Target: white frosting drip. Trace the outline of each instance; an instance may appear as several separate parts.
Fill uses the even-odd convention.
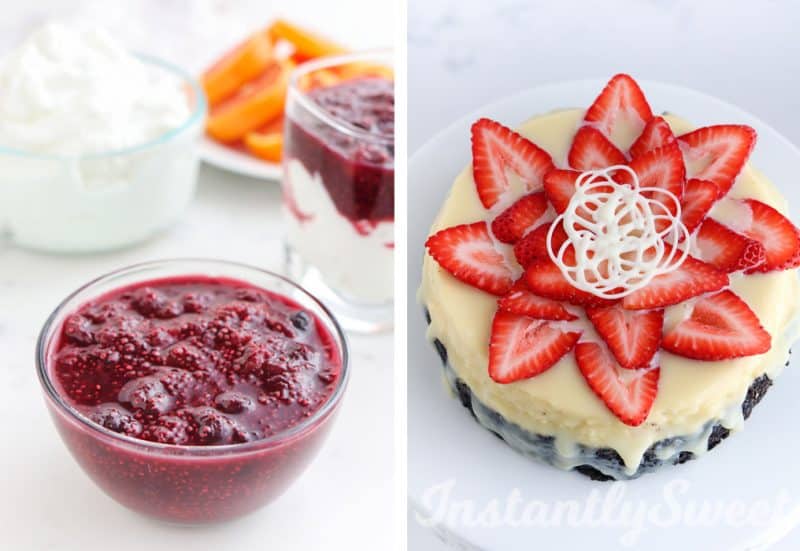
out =
[[[618,165],[603,169],[583,172],[576,181],[576,190],[563,214],[559,215],[551,226],[547,236],[548,254],[567,280],[575,287],[599,297],[610,299],[620,298],[646,286],[655,276],[676,270],[689,254],[690,234],[681,220],[680,200],[668,190],[652,187],[641,188],[636,173],[628,166]],[[560,222],[568,238],[556,252],[553,243],[553,233]],[[630,184],[620,184],[611,177],[622,170],[630,176]],[[670,209],[666,204],[652,196],[660,194],[673,203],[674,209]],[[574,260],[564,257],[569,250],[574,250]]]

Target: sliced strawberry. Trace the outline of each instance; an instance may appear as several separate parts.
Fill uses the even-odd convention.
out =
[[[540,296],[559,301],[564,301],[583,306],[597,306],[613,304],[613,301],[598,297],[588,292],[576,288],[564,277],[559,268],[550,258],[535,258],[528,266],[525,273],[525,280],[531,292]]]
[[[526,267],[532,263],[536,258],[549,258],[547,246],[547,235],[551,224],[551,222],[539,226],[527,234],[519,241],[514,246],[514,254],[518,262],[522,267]],[[560,224],[554,231],[552,244],[556,253],[567,239],[566,233]]]
[[[746,236],[759,242],[764,247],[766,258],[765,262],[751,271],[764,272],[792,267],[792,259],[800,253],[800,239],[797,228],[784,216],[772,207],[754,199],[746,199],[741,202],[748,206],[752,215],[749,227],[743,231]]]
[[[800,268],[800,247],[792,257],[776,269],[781,270],[795,269]],[[796,226],[795,229],[799,242],[800,240],[800,230]]]
[[[584,121],[592,123],[607,136],[611,137],[618,125],[626,125],[630,130],[632,135],[639,135],[645,126],[652,118],[652,111],[643,93],[633,78],[626,74],[618,74],[611,79],[587,111]]]
[[[683,196],[681,202],[682,211],[681,220],[691,234],[701,223],[719,197],[719,187],[713,182],[707,180],[691,179],[686,182]]]
[[[429,237],[426,243],[430,255],[447,271],[461,281],[492,294],[501,296],[507,293],[513,284],[512,273],[504,257],[495,247],[485,221],[446,228]]]
[[[523,196],[494,219],[491,225],[492,232],[499,241],[506,243],[513,244],[523,237],[528,230],[539,222],[548,208],[548,203],[543,191]]]
[[[473,172],[478,194],[483,205],[488,209],[497,203],[502,195],[511,188],[506,173],[507,168],[519,175],[528,191],[541,191],[544,174],[554,167],[549,154],[521,135],[502,125],[489,119],[483,118],[474,123],[472,127],[472,140]]]
[[[498,302],[498,308],[503,311],[515,314],[528,316],[536,319],[553,320],[561,320],[570,321],[578,318],[568,311],[562,303],[535,295],[530,292],[523,278],[516,282],[509,293],[503,297]]]
[[[718,290],[727,285],[729,281],[727,274],[689,255],[676,270],[654,277],[647,286],[624,297],[623,302],[623,307],[630,310],[642,310],[660,308],[676,304],[698,295]]]
[[[647,124],[641,134],[631,146],[629,150],[629,155],[633,158],[640,156],[654,149],[676,143],[676,139],[669,125],[663,117],[659,116],[654,116]]]
[[[756,131],[750,127],[741,125],[718,125],[700,128],[676,138],[681,144],[685,157],[689,177],[712,181],[719,186],[720,196],[727,194],[747,160],[755,144],[756,138]]]
[[[611,166],[625,164],[626,160],[624,155],[610,140],[594,127],[584,126],[577,131],[568,155],[569,166],[576,170],[583,171],[606,168]]]
[[[678,324],[665,334],[662,345],[664,349],[677,355],[699,360],[715,361],[764,353],[771,348],[771,338],[761,325],[756,315],[742,299],[728,289],[712,296],[702,298],[694,306],[691,316]]]
[[[544,178],[544,191],[548,200],[559,214],[565,211],[575,191],[575,183],[581,172],[572,170],[554,169],[546,174]]]
[[[660,344],[664,314],[663,310],[637,311],[625,310],[619,305],[604,307],[591,307],[586,309],[587,316],[599,334],[606,343],[621,367],[628,369],[648,367]]]
[[[550,224],[545,224],[530,232],[514,245],[513,249],[516,260],[523,268],[527,268],[536,258],[542,257],[542,251],[546,254],[546,246],[541,243],[546,243],[541,234],[543,227],[547,228]]]
[[[677,142],[666,146],[654,149],[632,160],[629,164],[636,174],[641,188],[656,188],[665,190],[672,193],[678,200],[682,198],[685,181],[685,169],[681,152]],[[670,198],[659,192],[646,192],[645,195],[659,201],[669,208],[673,213],[677,211],[677,206]],[[621,183],[630,183],[631,177],[628,173],[621,171],[614,178]]]
[[[576,345],[575,354],[578,366],[584,378],[592,390],[605,404],[611,412],[627,425],[637,426],[643,423],[648,416],[656,396],[660,374],[660,367],[644,370],[629,370],[621,369],[608,349],[600,343],[583,342]]]
[[[711,218],[707,218],[702,224],[695,237],[695,244],[699,252],[700,259],[724,272],[733,272],[750,268],[760,265],[766,260],[765,250],[759,242],[737,233],[731,229]]]
[[[578,178],[583,174],[580,171],[555,169],[547,173],[544,181],[545,193],[548,199],[556,211],[560,214],[566,211],[570,201],[575,192]],[[592,193],[597,192],[604,192],[611,191],[610,186],[598,186],[592,189]],[[578,212],[584,212],[581,207],[579,207]]]
[[[501,311],[497,311],[493,319],[489,349],[489,376],[498,383],[510,383],[538,375],[550,368],[562,357],[572,349],[580,336],[580,332],[564,332],[550,321],[538,320]]]

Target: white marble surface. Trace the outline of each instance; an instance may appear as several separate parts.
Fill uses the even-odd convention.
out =
[[[800,40],[796,39],[800,21],[800,4],[789,0],[751,2],[740,0],[605,0],[601,2],[581,0],[408,0],[409,122],[409,150],[412,154],[436,133],[464,115],[508,95],[549,82],[587,78],[602,78],[623,70],[637,77],[681,84],[721,98],[753,113],[800,145],[800,81]],[[446,548],[432,533],[418,526],[410,514],[408,548],[414,551],[439,551]],[[796,530],[773,548],[777,550],[800,549],[800,531]]]
[[[197,198],[181,223],[147,244],[121,252],[96,256],[47,256],[30,253],[0,243],[0,443],[0,489],[0,549],[12,551],[43,550],[137,550],[276,549],[285,550],[390,548],[393,534],[393,336],[351,337],[352,377],[335,426],[315,462],[285,495],[263,510],[233,523],[201,528],[177,528],[140,517],[119,506],[99,491],[77,466],[61,442],[47,414],[34,368],[34,344],[39,329],[52,308],[69,292],[95,276],[115,268],[144,260],[180,256],[207,256],[242,261],[275,270],[281,269],[282,233],[279,186],[274,182],[254,181],[203,166]],[[105,22],[130,44],[199,69],[219,48],[219,41],[265,23],[276,10],[313,25],[327,24],[332,36],[356,47],[388,45],[393,27],[391,3],[365,0],[284,2],[265,2],[198,1],[142,2],[30,2],[15,6],[5,5],[0,27],[0,51],[9,44],[9,35],[50,15],[82,10]]]
[[[681,84],[718,97],[754,113],[796,143],[800,143],[800,103],[798,99],[800,66],[800,40],[796,39],[800,21],[800,4],[791,0],[752,2],[745,0],[557,0],[408,0],[409,118],[409,150],[412,154],[433,134],[461,116],[501,97],[548,82],[607,77],[622,70],[640,78]]]

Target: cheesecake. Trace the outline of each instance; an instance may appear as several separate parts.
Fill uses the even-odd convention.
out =
[[[614,76],[587,109],[568,108],[535,116],[513,130],[496,121],[481,118],[472,125],[472,163],[458,175],[434,222],[427,240],[419,296],[429,322],[428,335],[443,361],[445,380],[479,423],[502,438],[512,448],[539,461],[600,480],[636,478],[642,474],[702,456],[739,429],[787,363],[791,345],[797,334],[800,291],[796,270],[800,263],[800,236],[787,214],[787,203],[773,183],[748,161],[757,141],[755,129],[736,123],[699,127],[675,114],[656,115],[635,79],[623,74]]]

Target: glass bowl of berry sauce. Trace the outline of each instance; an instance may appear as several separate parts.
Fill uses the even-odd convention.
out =
[[[37,344],[37,369],[49,410],[62,439],[79,464],[101,489],[120,503],[140,513],[171,522],[196,524],[228,520],[249,513],[277,497],[299,476],[315,456],[333,421],[349,377],[347,342],[336,320],[314,296],[282,276],[241,264],[212,260],[191,259],[158,261],[125,268],[93,280],[65,299],[46,321]]]
[[[346,329],[366,333],[388,330],[392,325],[394,246],[394,84],[391,53],[387,52],[365,52],[325,58],[302,64],[292,74],[287,92],[282,182],[286,223],[287,271],[331,307]]]

